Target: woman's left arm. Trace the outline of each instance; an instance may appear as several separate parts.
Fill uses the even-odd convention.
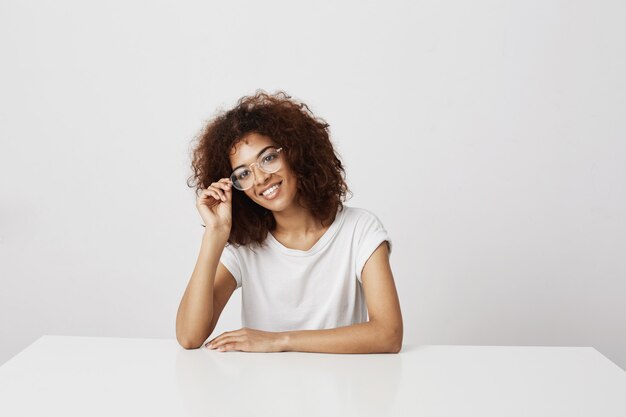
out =
[[[224,351],[233,350],[265,352],[291,351],[329,353],[398,353],[401,349],[403,337],[403,323],[399,301],[389,261],[389,247],[384,241],[372,254],[363,268],[361,277],[370,321],[331,329],[313,330],[301,330],[281,332],[268,332],[245,328],[237,331],[224,333],[211,341],[211,349],[222,347]]]
[[[389,248],[385,241],[373,252],[363,268],[361,277],[369,316],[368,322],[331,329],[292,331],[284,332],[284,350],[291,351],[333,353],[398,353],[401,349],[403,337],[403,324],[399,300],[394,281],[389,261]]]

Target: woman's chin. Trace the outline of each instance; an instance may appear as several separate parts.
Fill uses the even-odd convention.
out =
[[[278,196],[281,197],[271,200],[267,200],[262,197],[260,197],[261,200],[257,203],[268,210],[275,212],[284,210],[287,206],[288,207],[291,201],[285,196]]]

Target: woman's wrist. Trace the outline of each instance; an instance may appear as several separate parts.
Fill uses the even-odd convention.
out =
[[[217,239],[223,241],[227,241],[230,235],[230,228],[217,228],[205,227],[203,235],[203,240],[209,239],[214,240],[212,239]]]
[[[278,335],[278,346],[280,351],[285,352],[290,351],[290,333],[289,331],[285,331],[283,332],[279,332]]]

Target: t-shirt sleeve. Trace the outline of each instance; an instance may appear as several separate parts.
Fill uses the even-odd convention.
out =
[[[224,249],[220,258],[220,262],[229,270],[235,279],[237,284],[236,288],[241,287],[242,283],[241,275],[242,276],[240,263],[239,258],[234,247],[230,243],[224,247]]]
[[[389,256],[391,253],[392,242],[387,231],[378,217],[374,213],[364,210],[363,214],[357,223],[357,231],[356,236],[358,236],[356,260],[356,272],[357,278],[361,283],[361,273],[367,261],[380,244],[386,240],[389,244]]]

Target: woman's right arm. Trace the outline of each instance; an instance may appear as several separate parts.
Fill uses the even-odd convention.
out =
[[[221,255],[228,238],[228,234],[206,231],[203,236],[199,255],[193,272],[179,306],[176,321],[176,337],[180,345],[187,349],[199,348],[210,335],[214,309],[214,289],[216,273]]]
[[[176,337],[180,345],[187,349],[199,348],[210,335],[215,325],[213,318],[217,319],[228,299],[236,287],[236,283],[227,269],[223,267],[218,269],[219,262],[223,251],[229,237],[232,223],[232,198],[231,181],[227,178],[223,178],[206,188],[197,199],[196,205],[206,227],[203,236],[199,255],[193,272],[179,306],[176,319]],[[216,274],[219,269],[220,275],[216,284]],[[218,294],[214,294],[217,285]]]

